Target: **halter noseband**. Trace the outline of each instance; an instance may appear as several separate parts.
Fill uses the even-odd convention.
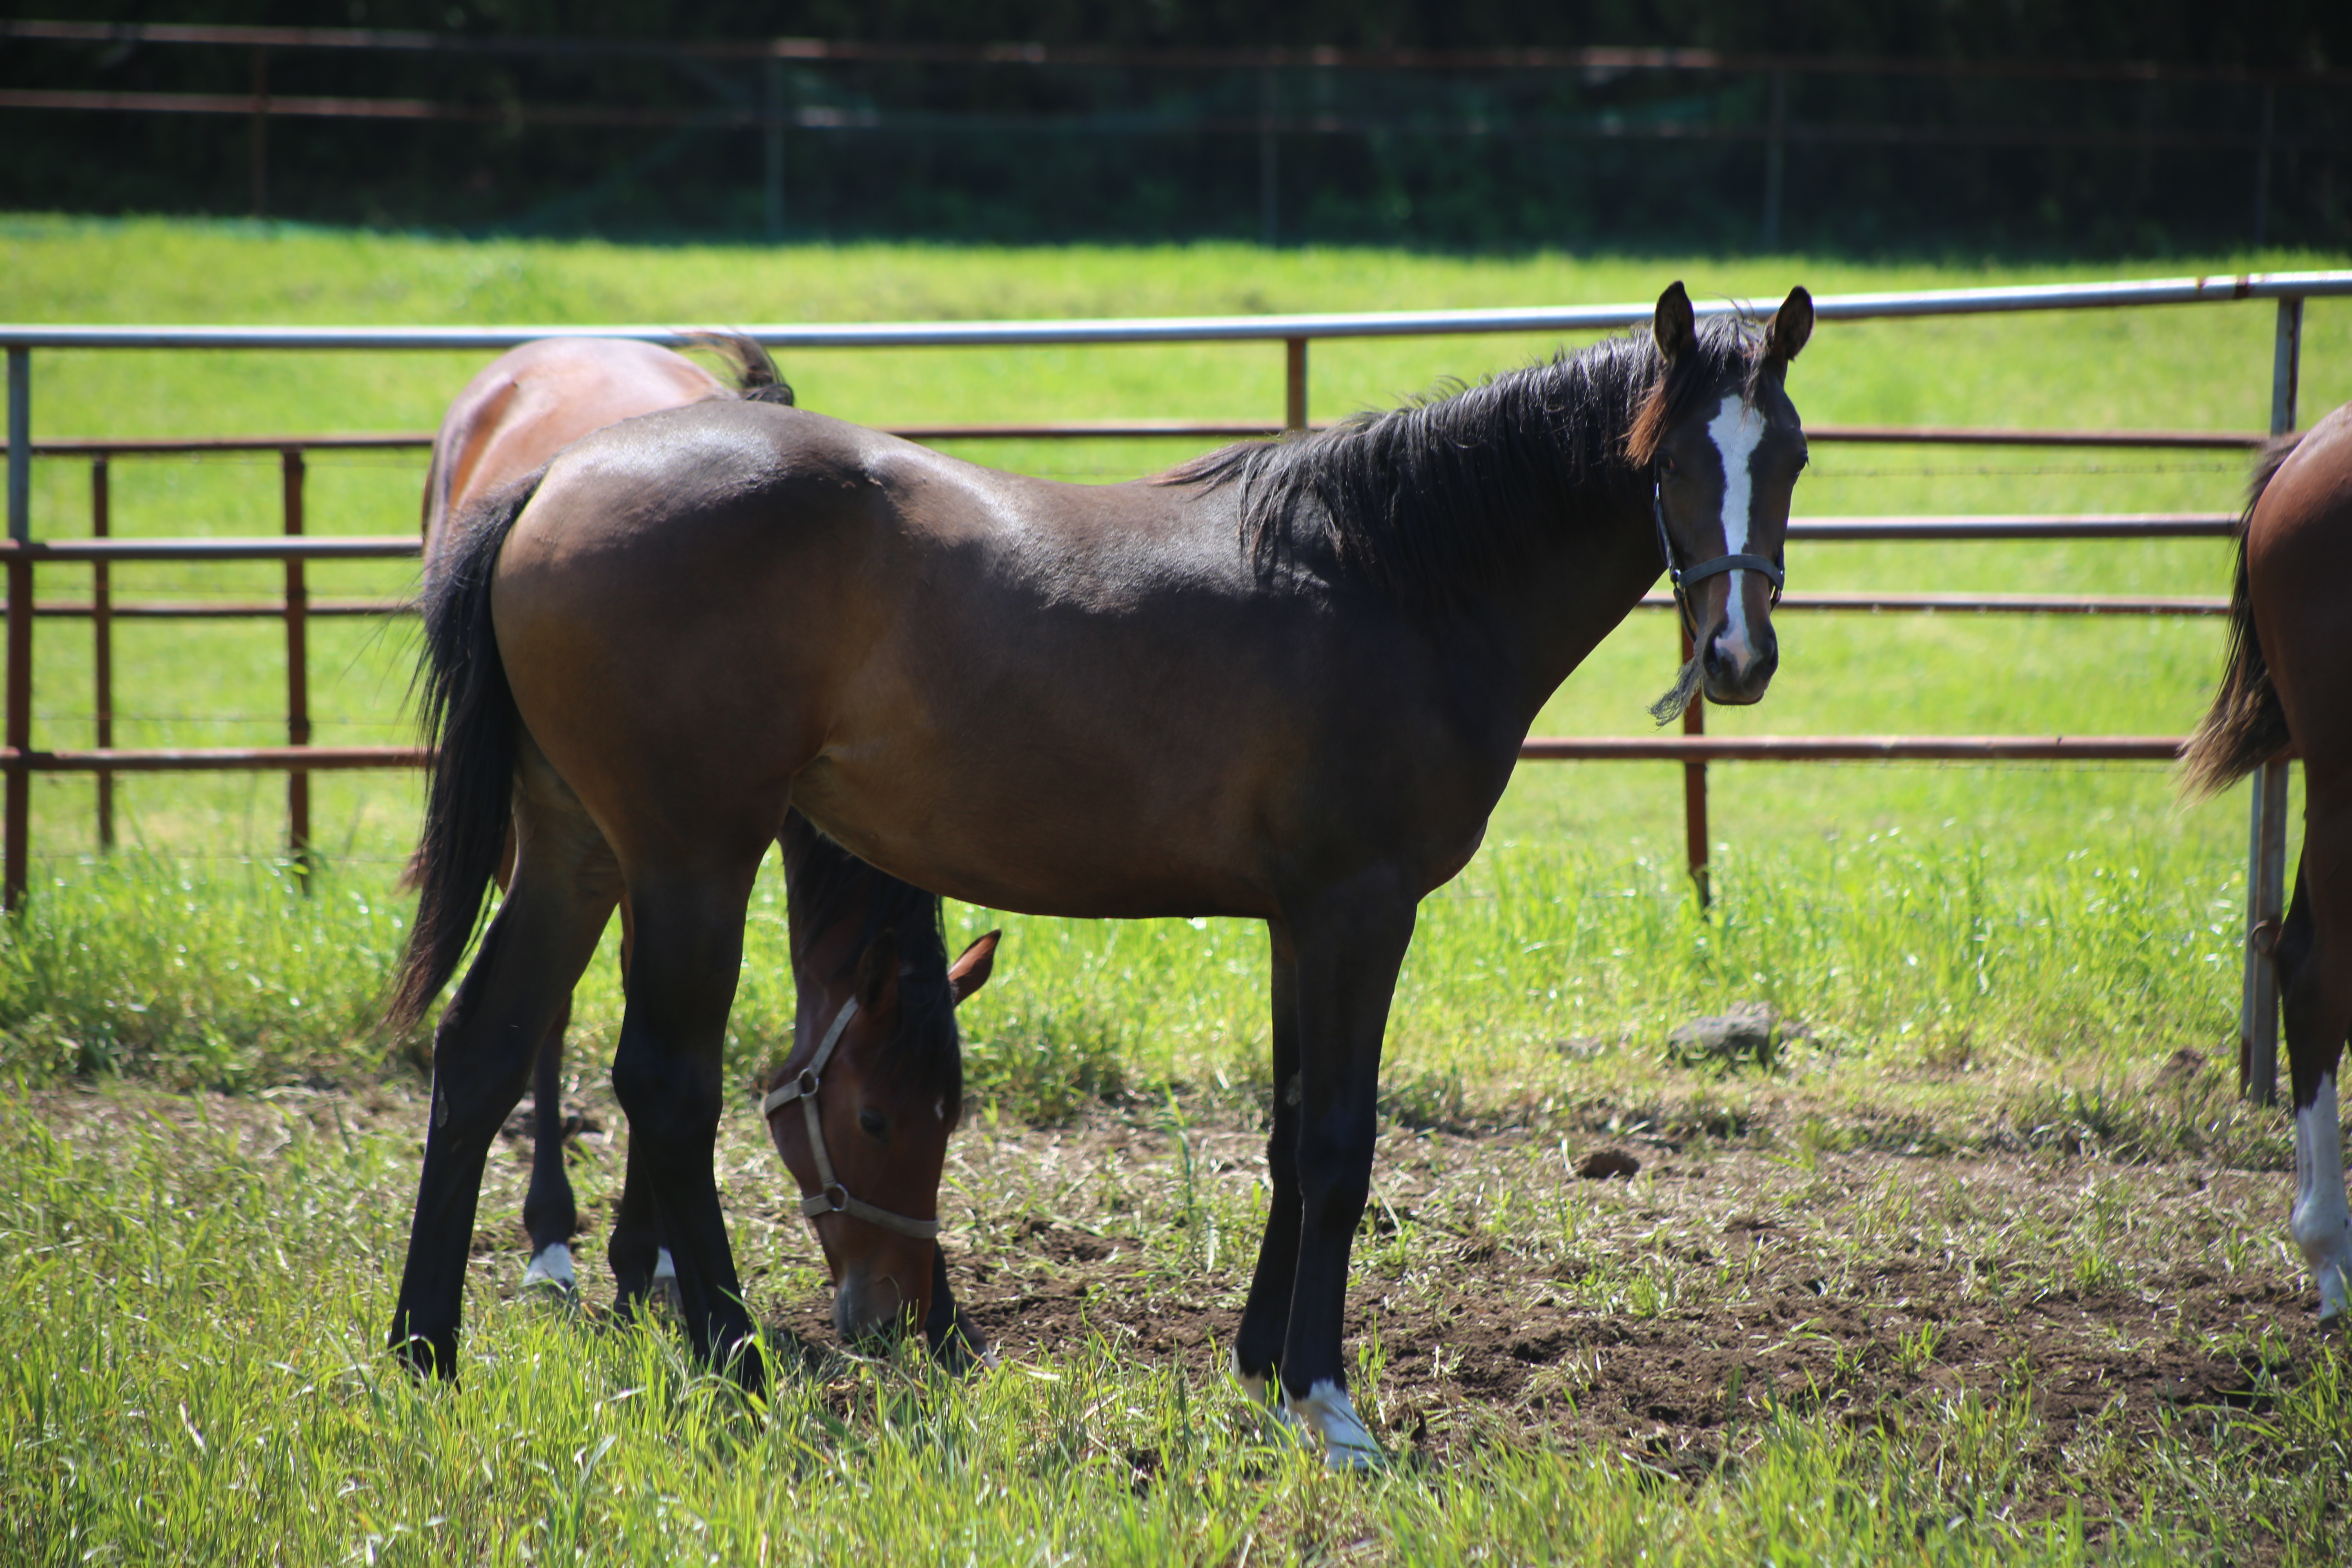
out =
[[[801,1199],[801,1213],[813,1219],[829,1213],[841,1213],[912,1238],[934,1240],[941,1228],[939,1219],[917,1219],[888,1212],[851,1194],[838,1179],[829,1155],[817,1100],[823,1072],[858,1007],[855,997],[843,1005],[808,1065],[767,1094],[760,1105],[763,1118],[772,1119],[782,1107],[797,1100],[803,1106],[810,1146],[819,1179],[819,1192]]]
[[[1658,543],[1676,604],[1685,627],[1696,637],[1686,590],[1687,586],[1712,576],[1739,570],[1752,570],[1763,574],[1771,584],[1771,605],[1779,605],[1785,579],[1785,568],[1777,558],[1749,553],[1724,554],[1686,569],[1679,566],[1664,518],[1662,489],[1654,477],[1653,509]]]

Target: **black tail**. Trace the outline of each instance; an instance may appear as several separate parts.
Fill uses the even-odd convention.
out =
[[[456,970],[480,921],[486,890],[499,870],[511,815],[514,756],[520,721],[497,645],[491,616],[491,578],[502,544],[544,476],[543,469],[484,499],[458,520],[422,598],[425,644],[418,673],[424,740],[434,750],[424,826],[410,870],[421,896],[407,950],[386,1014],[395,1030],[414,1026]]]
[[[794,405],[795,395],[765,347],[753,339],[737,332],[696,331],[684,334],[689,341],[724,359],[733,375],[738,392],[746,400]]]
[[[2286,721],[2255,631],[2247,562],[2247,539],[2254,508],[2273,476],[2294,449],[2300,436],[2288,436],[2271,440],[2257,458],[2238,536],[2239,545],[2231,600],[2230,637],[2224,672],[2210,710],[2182,752],[2180,785],[2189,799],[2205,798],[2231,785],[2286,749],[2290,742]]]

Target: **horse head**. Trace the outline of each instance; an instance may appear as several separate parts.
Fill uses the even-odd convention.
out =
[[[920,963],[902,960],[898,936],[887,929],[866,939],[853,961],[825,962],[841,945],[832,931],[821,933],[802,971],[794,1049],[775,1074],[763,1106],[775,1146],[803,1193],[802,1208],[816,1233],[835,1288],[834,1320],[840,1337],[852,1342],[929,1321],[936,1267],[937,1202],[948,1142],[961,1110],[960,1049],[950,1009],[985,984],[1001,932],[992,931],[972,942],[946,972],[946,996],[931,995]]]
[[[1703,332],[1680,281],[1671,284],[1657,302],[1653,331],[1664,367],[1630,442],[1633,458],[1649,468],[1659,542],[1694,652],[1677,692],[1685,700],[1695,684],[1711,702],[1745,705],[1762,698],[1777,668],[1779,651],[1769,616],[1781,593],[1785,540],[1793,486],[1807,459],[1802,425],[1784,388],[1787,367],[1809,339],[1814,314],[1807,290],[1796,288],[1758,336],[1734,321],[1711,321]]]

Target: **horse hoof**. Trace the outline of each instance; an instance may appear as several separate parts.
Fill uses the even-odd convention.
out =
[[[1348,1394],[1336,1381],[1326,1379],[1315,1382],[1306,1395],[1285,1400],[1288,1415],[1302,1426],[1316,1433],[1325,1442],[1327,1468],[1336,1470],[1360,1470],[1385,1468],[1386,1456],[1358,1415]]]
[[[568,1245],[554,1242],[532,1258],[522,1279],[522,1289],[525,1295],[551,1299],[563,1305],[577,1305],[578,1285]]]
[[[677,1319],[684,1316],[683,1294],[672,1256],[667,1247],[657,1248],[656,1262],[648,1293],[648,1300],[658,1309]]]
[[[1229,1357],[1229,1373],[1265,1423],[1269,1440],[1284,1444],[1302,1443],[1307,1434],[1297,1417],[1284,1405],[1278,1386],[1273,1378],[1245,1371],[1235,1351]]]

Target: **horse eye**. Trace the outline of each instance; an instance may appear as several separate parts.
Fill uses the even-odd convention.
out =
[[[1671,453],[1661,455],[1659,465],[1661,476],[1664,478],[1672,478],[1675,476],[1678,467],[1675,459]]]
[[[886,1119],[878,1112],[869,1110],[859,1111],[858,1120],[861,1129],[870,1136],[879,1139],[886,1137],[887,1124]]]

